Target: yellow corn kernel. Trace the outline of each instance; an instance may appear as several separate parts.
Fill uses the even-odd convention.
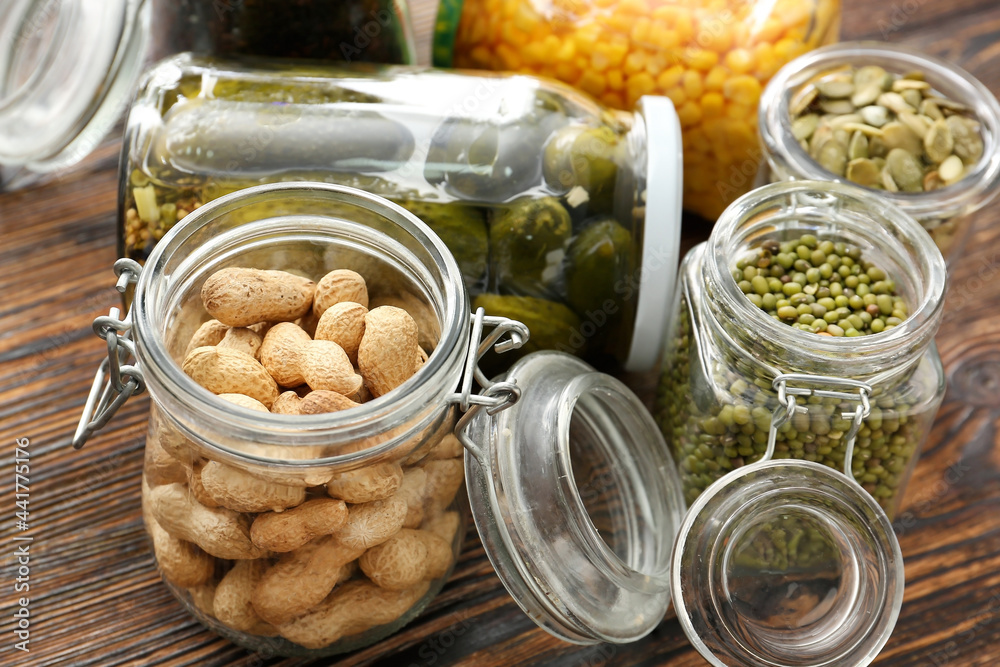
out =
[[[688,70],[683,74],[682,83],[686,97],[690,99],[696,99],[700,98],[704,91],[703,81],[700,75],[695,70]]]
[[[702,23],[696,33],[696,38],[697,44],[703,48],[722,53],[726,51],[731,47],[732,41],[732,36],[730,28],[725,22],[720,19],[712,19]]]
[[[655,21],[649,32],[649,43],[658,50],[669,51],[678,48],[681,43],[680,34]]]
[[[529,36],[528,34],[518,29],[513,22],[508,22],[503,24],[501,31],[501,39],[508,44],[517,45],[521,45],[527,43]]]
[[[714,118],[720,116],[724,110],[725,101],[722,95],[717,92],[707,92],[700,98],[700,104],[703,115],[707,118]]]
[[[677,110],[678,117],[683,128],[692,126],[698,123],[702,120],[702,110],[697,104],[692,101],[687,101],[682,107]]]
[[[574,66],[573,62],[560,62],[555,65],[555,74],[557,78],[563,81],[572,83],[577,81],[580,75],[580,69]]]
[[[531,33],[541,22],[541,18],[534,10],[531,3],[521,2],[512,20],[518,29],[526,33]]]
[[[477,46],[471,50],[469,56],[473,63],[477,66],[485,69],[488,68],[493,59],[493,51],[484,46]]]
[[[647,60],[646,68],[646,72],[655,78],[667,67],[668,63],[666,57],[659,53],[656,53]]]
[[[716,66],[706,75],[704,82],[704,86],[706,90],[715,91],[721,91],[729,75],[724,67]]]
[[[663,90],[661,93],[672,101],[675,108],[680,108],[688,100],[683,90],[679,87],[674,87],[672,88]]]
[[[652,76],[645,72],[640,72],[629,77],[626,81],[626,91],[629,96],[635,95],[636,98],[652,93],[656,88],[656,83]]]
[[[516,70],[520,68],[522,63],[521,58],[515,50],[506,44],[499,44],[496,48],[496,53],[504,67],[502,68],[509,70]]]
[[[545,63],[549,53],[545,48],[543,43],[538,41],[534,41],[523,47],[521,51],[525,64],[531,65]]]
[[[560,47],[555,53],[555,60],[567,63],[572,61],[574,59],[576,52],[576,45],[573,39],[567,39],[562,42]]]
[[[616,12],[629,13],[642,16],[648,15],[650,10],[646,0],[620,0],[617,5]]]
[[[605,25],[617,31],[626,35],[630,34],[632,27],[633,27],[634,17],[623,13],[614,13],[604,19]]]
[[[682,77],[684,73],[684,69],[679,65],[675,65],[665,70],[657,77],[656,82],[659,89],[664,91],[680,84]]]
[[[765,20],[762,26],[755,32],[755,41],[759,43],[769,43],[773,44],[784,33],[784,27],[780,21],[772,15]]]
[[[774,45],[774,53],[776,58],[783,62],[788,62],[796,57],[796,47],[799,43],[789,38],[783,38]]]
[[[607,69],[610,63],[603,49],[598,45],[591,57],[590,61],[590,65],[593,71],[602,72]]]
[[[623,64],[624,72],[629,75],[637,74],[644,71],[646,66],[647,55],[645,51],[634,51],[627,56]]]
[[[719,56],[716,52],[704,49],[696,48],[685,49],[683,57],[686,64],[691,68],[702,71],[707,71],[713,68],[719,61]]]
[[[724,62],[727,67],[735,74],[745,74],[753,70],[755,65],[753,53],[747,49],[741,48],[737,48],[726,54]]]
[[[776,73],[782,65],[775,56],[773,46],[769,44],[758,44],[753,50],[757,65],[756,74],[759,78],[768,79]]]
[[[609,70],[607,74],[607,85],[611,90],[620,91],[624,89],[624,76],[620,69]]]
[[[756,107],[762,91],[759,81],[754,77],[747,75],[740,75],[727,80],[723,87],[723,93],[726,99],[741,105],[749,107]]]
[[[596,48],[605,54],[611,67],[620,67],[628,54],[629,50],[627,40],[623,43],[616,40],[606,44],[598,44]]]
[[[630,34],[631,41],[641,44],[648,42],[652,23],[648,17],[644,16],[636,19]]]
[[[625,101],[622,95],[618,92],[607,91],[600,97],[600,101],[608,107],[619,109],[625,109],[626,107]]]
[[[599,97],[606,90],[606,82],[605,78],[596,72],[592,71],[585,71],[577,83],[578,87],[595,97]]]

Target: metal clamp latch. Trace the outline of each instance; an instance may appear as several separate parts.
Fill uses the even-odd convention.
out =
[[[817,396],[859,402],[854,411],[841,414],[844,419],[851,419],[851,426],[846,435],[846,446],[844,464],[844,474],[853,481],[852,460],[856,438],[865,418],[869,417],[871,410],[870,398],[873,388],[865,383],[851,379],[805,374],[782,374],[773,379],[772,386],[777,392],[777,397],[780,407],[773,413],[768,436],[767,448],[761,461],[771,460],[775,451],[778,430],[797,413],[808,413],[808,408],[797,405],[797,397]],[[834,387],[834,389],[824,389],[824,387]]]
[[[131,308],[123,319],[118,308],[112,307],[109,315],[96,318],[93,325],[95,334],[106,341],[108,354],[101,364],[96,374],[72,442],[75,449],[80,449],[91,435],[105,426],[123,404],[132,396],[140,394],[145,390],[145,382],[140,368],[125,363],[130,357],[135,358],[134,343],[131,339]],[[115,262],[114,270],[119,279],[116,284],[117,292],[124,293],[128,286],[137,282],[142,269],[134,260],[123,258]]]
[[[478,361],[493,347],[497,353],[501,353],[520,348],[529,338],[529,330],[523,323],[503,317],[487,316],[483,308],[478,308],[474,314],[468,352],[465,363],[460,391],[449,395],[447,401],[457,403],[462,412],[468,412],[472,406],[482,406],[491,415],[508,408],[519,400],[521,393],[520,388],[513,382],[491,382],[478,366]],[[473,394],[473,380],[484,389],[480,394]],[[483,338],[484,327],[492,327],[492,331]]]

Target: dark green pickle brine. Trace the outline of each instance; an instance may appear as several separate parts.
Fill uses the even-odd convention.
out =
[[[161,63],[146,79],[131,113],[123,180],[120,252],[142,262],[165,232],[199,206],[239,189],[267,182],[309,180],[354,186],[385,197],[410,210],[437,232],[458,260],[471,296],[491,314],[531,322],[532,340],[522,351],[556,349],[595,359],[627,356],[635,304],[629,278],[636,276],[642,251],[645,181],[635,168],[644,161],[633,138],[633,115],[605,110],[570,89],[524,77],[473,76],[422,69],[212,60],[183,55]]]

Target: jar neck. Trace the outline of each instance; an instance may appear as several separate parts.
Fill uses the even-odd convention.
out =
[[[142,271],[132,311],[137,358],[153,401],[192,439],[225,455],[255,462],[301,465],[356,466],[376,461],[408,444],[415,446],[441,426],[452,408],[449,398],[458,385],[469,344],[469,305],[459,268],[441,240],[413,215],[382,198],[351,188],[315,183],[288,183],[253,187],[221,198],[198,209],[173,228],[156,247]],[[352,268],[366,277],[373,288],[408,289],[428,301],[442,333],[430,357],[417,373],[394,391],[348,411],[317,415],[285,415],[255,412],[238,408],[200,387],[180,369],[186,341],[205,317],[198,294],[207,276],[226,266],[297,270],[316,280],[335,268]]]
[[[813,84],[818,77],[852,66],[878,65],[891,73],[900,75],[913,71],[923,72],[926,80],[939,93],[970,108],[979,122],[984,143],[983,157],[958,183],[941,189],[918,193],[878,191],[878,195],[920,221],[948,218],[972,212],[984,206],[1000,192],[1000,104],[990,90],[964,70],[945,61],[899,46],[876,42],[852,42],[824,47],[798,58],[776,74],[763,93],[760,104],[759,128],[765,155],[776,176],[783,180],[834,180],[833,176],[807,154],[792,133],[790,103],[802,89]]]
[[[54,171],[79,162],[92,150],[117,121],[141,69],[149,32],[147,0],[105,0],[101,2],[83,2],[79,0],[14,0],[12,6],[0,13],[0,113],[0,165],[6,168],[0,174],[9,185],[14,179],[18,167],[41,173]]]
[[[742,357],[747,364],[768,367],[773,375],[783,373],[832,374],[875,383],[888,382],[911,369],[932,342],[940,322],[946,283],[945,262],[929,235],[915,221],[900,210],[859,189],[834,183],[800,181],[773,184],[752,192],[733,203],[719,219],[702,253],[702,271],[708,302],[706,324],[726,352]],[[907,302],[911,314],[899,325],[877,334],[849,338],[818,335],[791,327],[773,318],[752,303],[739,288],[731,273],[736,261],[751,248],[769,240],[785,241],[809,233],[823,240],[841,241],[860,248],[864,257],[883,268],[896,282],[896,290]]]

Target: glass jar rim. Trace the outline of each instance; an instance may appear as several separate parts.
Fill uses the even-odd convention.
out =
[[[793,178],[851,183],[828,172],[803,150],[791,132],[790,93],[820,74],[851,63],[884,64],[899,71],[918,70],[928,75],[929,82],[946,81],[963,95],[960,101],[973,109],[980,124],[984,145],[983,155],[973,169],[956,183],[936,190],[915,193],[878,191],[879,195],[919,220],[934,217],[949,217],[977,210],[1000,194],[1000,102],[984,84],[960,67],[941,59],[904,46],[873,41],[841,42],[822,47],[801,56],[782,67],[771,80],[762,94],[759,107],[759,130],[767,159],[776,160],[790,171]]]
[[[708,241],[707,275],[715,299],[719,300],[725,312],[736,322],[753,323],[743,329],[755,337],[791,343],[787,349],[827,359],[831,356],[860,359],[874,367],[882,366],[902,349],[912,348],[916,354],[932,341],[940,322],[947,279],[947,271],[943,257],[931,237],[915,219],[899,208],[880,199],[878,195],[861,188],[831,181],[787,181],[773,183],[747,193],[728,207],[719,218]],[[732,250],[731,241],[743,225],[765,210],[769,203],[800,196],[806,198],[829,198],[861,204],[873,217],[871,233],[903,250],[903,240],[911,245],[913,258],[901,268],[912,272],[913,283],[924,289],[921,297],[906,319],[897,326],[876,334],[854,337],[819,336],[798,330],[772,318],[746,298],[731,275]]]
[[[140,276],[133,305],[136,357],[144,372],[150,394],[161,404],[176,404],[238,437],[242,435],[255,443],[287,446],[329,444],[332,439],[360,439],[374,421],[387,430],[400,426],[440,393],[435,387],[446,387],[450,392],[458,382],[468,346],[469,300],[457,263],[440,238],[412,213],[381,197],[351,187],[315,182],[296,182],[261,185],[231,193],[196,209],[171,229],[155,247]],[[395,394],[375,398],[352,410],[314,415],[284,415],[244,410],[210,393],[192,380],[171,357],[162,333],[164,313],[158,310],[175,295],[163,291],[158,270],[173,254],[184,249],[186,240],[219,217],[248,205],[293,198],[299,202],[310,198],[359,206],[402,228],[429,252],[444,281],[442,336],[427,362]],[[359,464],[378,457],[406,441],[407,432],[364,450],[320,459],[282,462],[283,466],[301,466]],[[223,448],[224,452],[250,461],[274,464],[272,459]]]

